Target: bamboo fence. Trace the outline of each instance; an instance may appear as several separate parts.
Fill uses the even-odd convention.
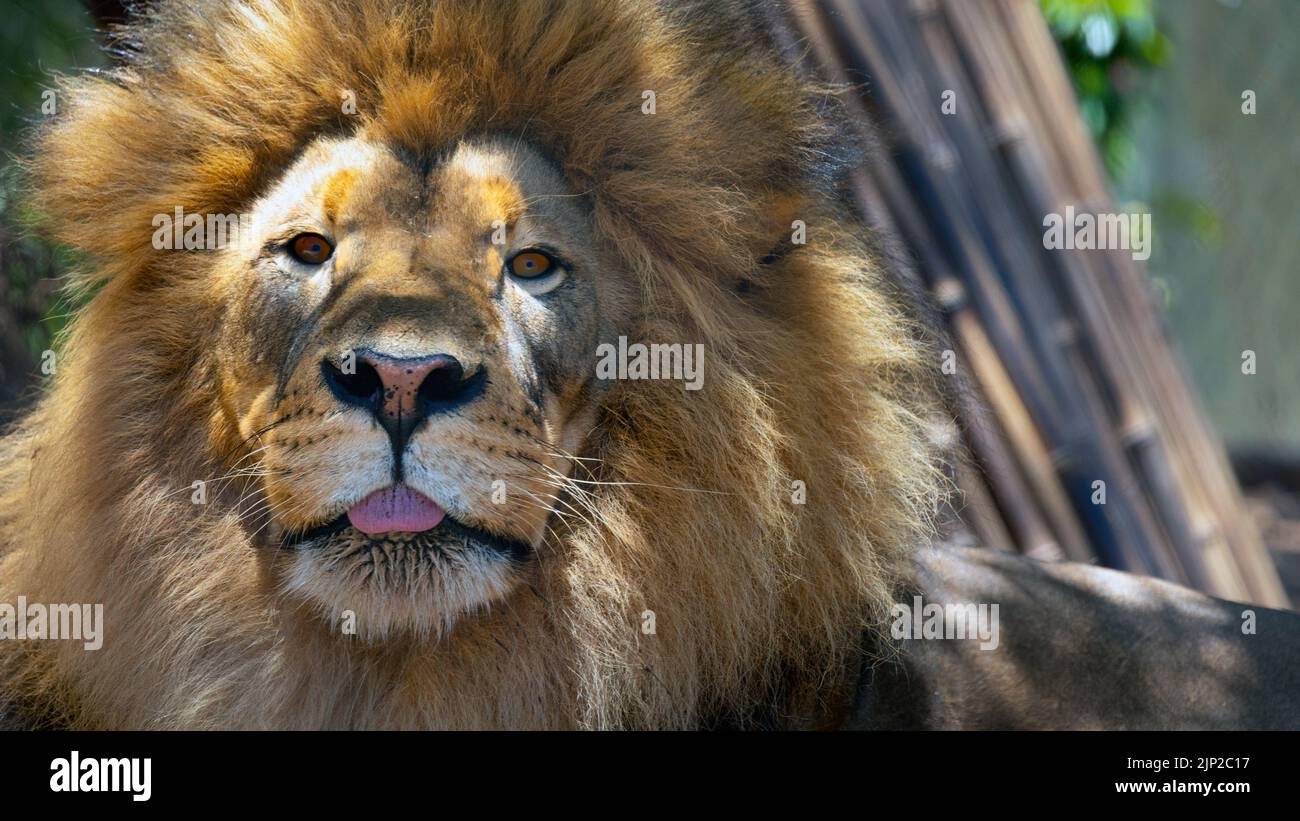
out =
[[[1277,572],[1247,513],[1222,445],[1207,426],[1163,333],[1143,267],[1126,251],[1045,250],[1042,220],[1051,212],[1117,213],[1056,47],[1034,0],[790,0],[769,12],[776,35],[788,53],[837,86],[874,148],[853,182],[853,194],[867,221],[882,236],[892,273],[908,290],[924,290],[942,310],[965,389],[953,392],[953,408],[970,455],[954,467],[963,500],[957,513],[982,543],[1050,559],[1089,561],[1187,584],[1214,595],[1273,606],[1289,606]],[[1104,482],[1105,503],[1097,503],[1097,482]],[[943,113],[943,100],[955,102],[955,113]]]

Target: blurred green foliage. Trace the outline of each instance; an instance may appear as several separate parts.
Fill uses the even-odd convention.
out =
[[[5,320],[14,322],[29,352],[35,357],[42,351],[51,348],[74,307],[60,287],[60,276],[76,264],[75,255],[65,247],[50,243],[24,229],[32,222],[29,214],[19,205],[17,171],[10,163],[0,168],[0,297],[5,302]]]
[[[43,350],[51,348],[71,309],[62,296],[59,277],[76,262],[66,249],[53,246],[26,228],[32,220],[19,201],[20,174],[16,159],[23,149],[24,135],[59,104],[52,80],[54,74],[103,64],[90,17],[79,0],[0,0],[0,129],[0,274],[0,322],[10,344],[5,346],[6,359],[12,359],[23,346],[33,359],[29,362],[0,361],[0,393],[0,401],[25,375],[12,372],[30,366]]]
[[[1158,26],[1155,14],[1155,0],[1039,0],[1049,25],[1061,48],[1079,98],[1081,114],[1094,137],[1111,177],[1119,180],[1131,171],[1138,158],[1131,125],[1136,108],[1143,104],[1142,85],[1148,71],[1165,63],[1169,53],[1169,42]]]
[[[12,139],[27,122],[40,115],[41,92],[51,87],[51,73],[65,71],[73,67],[100,66],[103,59],[95,43],[91,20],[82,3],[77,0],[3,0],[0,5],[0,100],[4,101],[0,114],[0,130],[7,148],[13,148]]]

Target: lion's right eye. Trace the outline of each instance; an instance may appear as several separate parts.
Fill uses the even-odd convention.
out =
[[[311,265],[318,265],[326,261],[332,255],[333,247],[331,243],[321,235],[313,233],[305,233],[297,236],[289,243],[289,250],[293,257],[303,263]]]
[[[509,260],[509,269],[515,276],[526,279],[537,279],[553,272],[557,266],[553,258],[545,252],[537,249],[532,249],[517,253]]]

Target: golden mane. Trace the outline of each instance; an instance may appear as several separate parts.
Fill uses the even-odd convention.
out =
[[[808,724],[827,714],[852,674],[863,630],[884,621],[895,565],[924,537],[940,486],[925,431],[934,367],[835,194],[844,154],[826,95],[783,63],[747,4],[572,0],[385,2],[378,0],[253,0],[243,3],[166,4],[118,35],[131,57],[121,70],[63,81],[60,116],[42,131],[31,167],[34,197],[56,237],[93,258],[78,282],[103,284],[73,324],[47,395],[0,447],[0,600],[104,603],[105,647],[92,653],[71,642],[0,642],[0,702],[36,720],[85,727],[684,727],[768,717]],[[543,560],[538,588],[507,607],[467,620],[439,642],[365,645],[336,634],[281,595],[235,511],[190,503],[189,483],[231,470],[210,436],[221,415],[211,395],[214,305],[200,254],[158,254],[150,245],[153,215],[174,211],[239,213],[312,138],[361,125],[405,146],[436,149],[474,132],[498,132],[531,140],[557,159],[572,185],[590,199],[596,229],[639,282],[642,337],[703,342],[708,353],[707,390],[695,393],[668,382],[622,382],[612,391],[583,455],[601,460],[587,521],[568,526]],[[807,244],[789,243],[792,220],[806,223]],[[642,632],[644,612],[653,612],[655,632]]]

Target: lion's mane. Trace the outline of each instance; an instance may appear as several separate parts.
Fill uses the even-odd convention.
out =
[[[248,0],[242,3],[166,3],[117,34],[121,67],[62,81],[59,116],[41,129],[30,166],[34,199],[55,237],[89,257],[75,285],[96,287],[60,349],[57,374],[35,409],[0,443],[0,600],[104,603],[105,647],[88,653],[78,642],[0,642],[0,700],[32,721],[83,727],[683,727],[763,720],[809,725],[827,718],[853,675],[863,630],[883,622],[895,567],[925,533],[939,485],[926,435],[932,362],[835,194],[848,159],[829,96],[786,66],[748,3],[575,0],[388,2],[377,0]],[[399,145],[434,150],[476,131],[518,135],[542,146],[590,201],[596,226],[640,286],[636,337],[705,344],[705,390],[690,393],[674,382],[621,382],[611,392],[583,454],[599,462],[581,520],[569,519],[540,553],[537,584],[507,606],[465,621],[439,642],[366,645],[336,633],[281,593],[235,510],[190,502],[191,481],[228,473],[231,461],[212,442],[224,423],[212,392],[213,333],[221,311],[204,279],[203,253],[159,253],[150,246],[154,214],[240,212],[314,136],[348,132],[361,123]],[[790,243],[793,220],[806,223],[807,244]]]

